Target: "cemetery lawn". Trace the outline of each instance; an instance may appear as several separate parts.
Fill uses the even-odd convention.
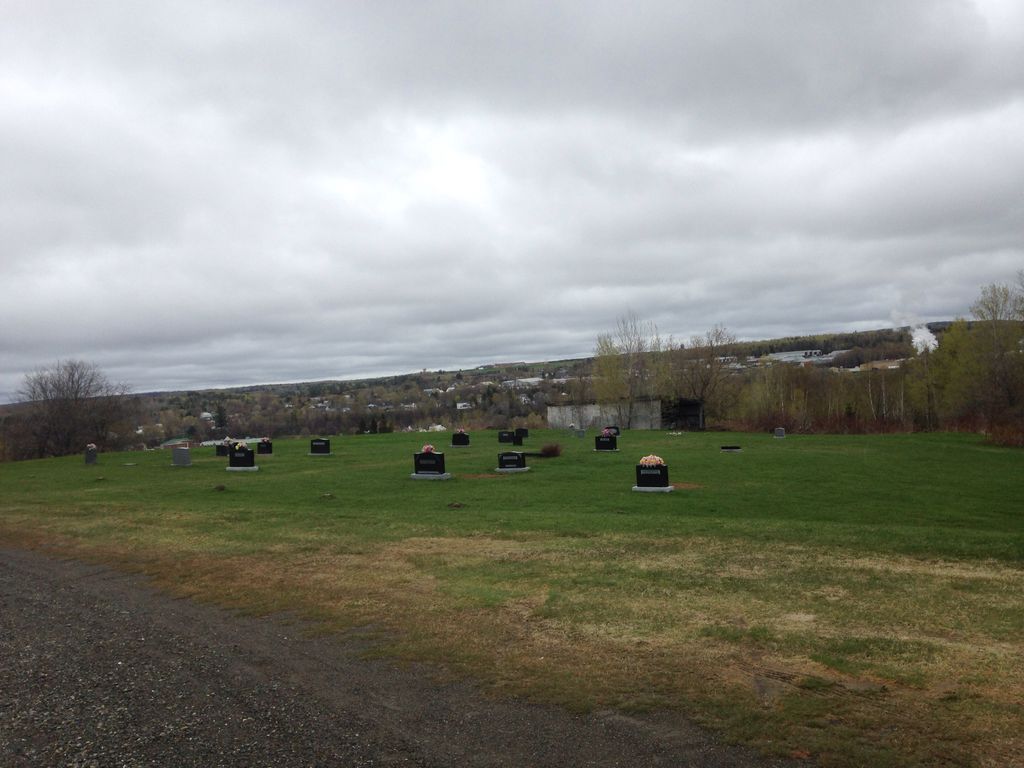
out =
[[[563,432],[532,431],[523,451],[557,441],[565,449],[559,459],[528,458],[532,471],[514,475],[495,474],[499,446],[494,432],[475,432],[469,448],[448,448],[449,435],[430,435],[455,478],[444,482],[412,482],[412,455],[424,441],[422,433],[333,438],[331,457],[309,457],[309,440],[275,441],[273,456],[257,456],[258,473],[229,473],[211,448],[193,450],[193,467],[172,468],[170,451],[100,455],[98,465],[86,466],[81,456],[0,465],[0,544],[31,547],[145,573],[163,590],[256,613],[285,611],[312,619],[327,632],[369,626],[381,655],[432,662],[450,675],[471,675],[499,694],[521,695],[574,708],[679,709],[737,741],[825,766],[1024,765],[1024,451],[986,446],[973,435],[801,436],[624,432],[617,453],[595,453],[592,432],[582,441]],[[666,459],[676,491],[666,494],[632,493],[635,462],[652,451]],[[722,453],[723,444],[741,444],[740,453]]]

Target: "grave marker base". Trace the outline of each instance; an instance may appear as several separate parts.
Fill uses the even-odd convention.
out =
[[[259,466],[245,467],[230,467],[230,466],[226,468],[226,471],[237,472],[254,472],[259,470]]]
[[[516,468],[496,468],[495,472],[504,474],[509,473],[521,473],[529,471],[532,468],[528,467],[518,467]]]
[[[439,474],[415,473],[410,474],[411,479],[418,480],[448,480],[452,478],[451,473],[446,472]]]
[[[670,484],[669,486],[657,487],[649,487],[633,486],[631,491],[638,492],[666,493],[671,492],[675,489]]]

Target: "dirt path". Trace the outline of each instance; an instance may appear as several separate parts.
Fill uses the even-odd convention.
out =
[[[468,684],[439,684],[424,671],[361,658],[360,640],[305,636],[298,627],[279,620],[240,618],[224,610],[166,596],[148,587],[144,579],[99,567],[18,550],[0,549],[0,766],[676,766],[744,767],[783,765],[718,742],[713,736],[673,714],[637,719],[609,712],[577,716],[556,708],[488,698]]]

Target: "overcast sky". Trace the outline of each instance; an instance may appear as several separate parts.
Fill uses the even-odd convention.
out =
[[[60,359],[83,358],[139,391],[324,379],[589,355],[597,336],[630,310],[680,339],[722,323],[742,339],[873,328],[966,315],[982,284],[1011,281],[1024,264],[1024,4],[1017,0],[952,1],[578,2],[272,1],[116,2],[0,0],[0,402],[12,400],[26,373]]]

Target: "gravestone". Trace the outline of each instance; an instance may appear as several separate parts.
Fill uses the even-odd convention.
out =
[[[470,434],[463,432],[457,432],[452,435],[451,445],[455,447],[464,447],[470,445]]]
[[[774,431],[774,438],[785,438],[786,436],[785,429],[781,427],[777,427]]]
[[[95,446],[91,446],[86,448],[85,452],[84,457],[85,464],[89,465],[93,465],[97,463],[98,450]]]
[[[645,492],[671,492],[674,488],[669,484],[668,477],[668,469],[666,465],[647,466],[639,464],[636,467],[636,484],[633,488],[633,491]]]
[[[418,480],[446,480],[451,478],[451,474],[445,471],[445,462],[444,453],[432,452],[419,452],[414,454],[414,471],[411,477]]]
[[[262,455],[269,455],[273,454],[273,443],[268,439],[261,439],[256,445],[256,453]]]
[[[191,466],[191,458],[190,449],[187,447],[174,447],[172,450],[172,465],[176,467],[186,467]]]
[[[514,439],[514,432],[507,430],[502,430],[498,432],[498,443],[512,443]]]
[[[319,438],[310,440],[310,448],[309,455],[314,456],[331,456],[331,445],[329,439]]]
[[[595,438],[595,451],[618,451],[617,444],[617,437],[614,435],[597,435]]]
[[[526,457],[523,452],[502,452],[498,454],[498,466],[495,472],[502,473],[519,473],[529,471],[529,468],[526,463]]]
[[[228,471],[258,471],[259,467],[255,465],[255,452],[244,444],[237,444],[230,448],[228,456],[229,460]]]
[[[529,428],[515,428],[515,434],[520,437],[525,438],[529,437]]]

